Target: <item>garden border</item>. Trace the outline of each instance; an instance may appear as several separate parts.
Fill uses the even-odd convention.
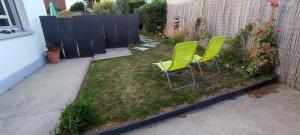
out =
[[[258,82],[251,85],[246,86],[242,87],[237,90],[223,94],[212,97],[203,101],[200,101],[187,106],[175,109],[169,112],[162,113],[145,119],[121,125],[116,127],[110,128],[105,130],[97,131],[89,134],[92,135],[116,135],[124,133],[143,127],[163,121],[177,116],[186,113],[199,109],[227,100],[242,95],[259,88],[278,82],[278,78],[276,77],[277,78],[267,79]]]

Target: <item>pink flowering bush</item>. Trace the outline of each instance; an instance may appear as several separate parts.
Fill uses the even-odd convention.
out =
[[[272,0],[269,0],[270,5],[272,9],[270,20],[266,22],[258,21],[254,35],[253,33],[254,39],[254,45],[251,50],[249,60],[250,58],[250,63],[246,71],[249,76],[252,76],[264,74],[270,74],[275,72],[275,67],[277,63],[277,49],[276,38],[278,34],[281,30],[280,29],[276,27],[275,20],[275,12],[279,5],[276,1]]]

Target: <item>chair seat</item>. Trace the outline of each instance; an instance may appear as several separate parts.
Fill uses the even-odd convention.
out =
[[[199,62],[202,57],[198,55],[195,55],[194,57],[193,64],[195,62]]]
[[[158,67],[163,71],[167,71],[170,67],[172,63],[172,61],[170,60],[168,61],[163,62],[159,63],[161,62],[155,63],[152,64],[159,66]]]

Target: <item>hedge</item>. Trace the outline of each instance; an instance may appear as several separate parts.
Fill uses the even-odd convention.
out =
[[[145,4],[145,1],[143,0],[125,0],[124,2],[123,13],[127,14],[131,14],[134,13],[134,10],[140,7]]]
[[[70,11],[84,11],[84,3],[82,2],[78,2],[74,3],[70,8]]]
[[[166,17],[167,9],[166,10],[167,4],[165,0],[156,0],[149,4],[146,4],[139,8],[138,11],[140,18],[145,28],[146,32],[147,32],[151,33],[162,32],[167,19]]]

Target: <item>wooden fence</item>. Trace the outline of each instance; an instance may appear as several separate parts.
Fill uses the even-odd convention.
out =
[[[106,53],[106,48],[128,47],[128,44],[135,43],[139,43],[139,33],[138,16],[135,14],[131,14],[129,15],[97,15],[75,16],[71,18],[58,18],[51,16],[41,16],[40,18],[46,42],[58,45],[62,48],[61,54],[62,58],[68,58],[91,57],[96,54]]]
[[[168,4],[167,25],[167,33],[172,33],[173,29],[174,16],[181,16],[180,28],[186,27],[190,33],[189,37],[192,38],[194,35],[193,31],[197,17],[205,17],[207,20],[210,33],[214,35],[224,35],[231,36],[237,33],[240,29],[244,28],[247,24],[255,22],[259,19],[262,20],[268,20],[270,16],[271,8],[269,5],[268,0],[167,0]],[[279,45],[279,57],[280,63],[277,67],[277,71],[280,81],[293,88],[300,89],[300,14],[300,0],[276,0],[279,2],[280,6],[277,13],[278,16],[277,21],[278,26],[283,30],[279,35],[277,40]],[[247,48],[251,48],[252,44],[250,40],[246,45]]]

